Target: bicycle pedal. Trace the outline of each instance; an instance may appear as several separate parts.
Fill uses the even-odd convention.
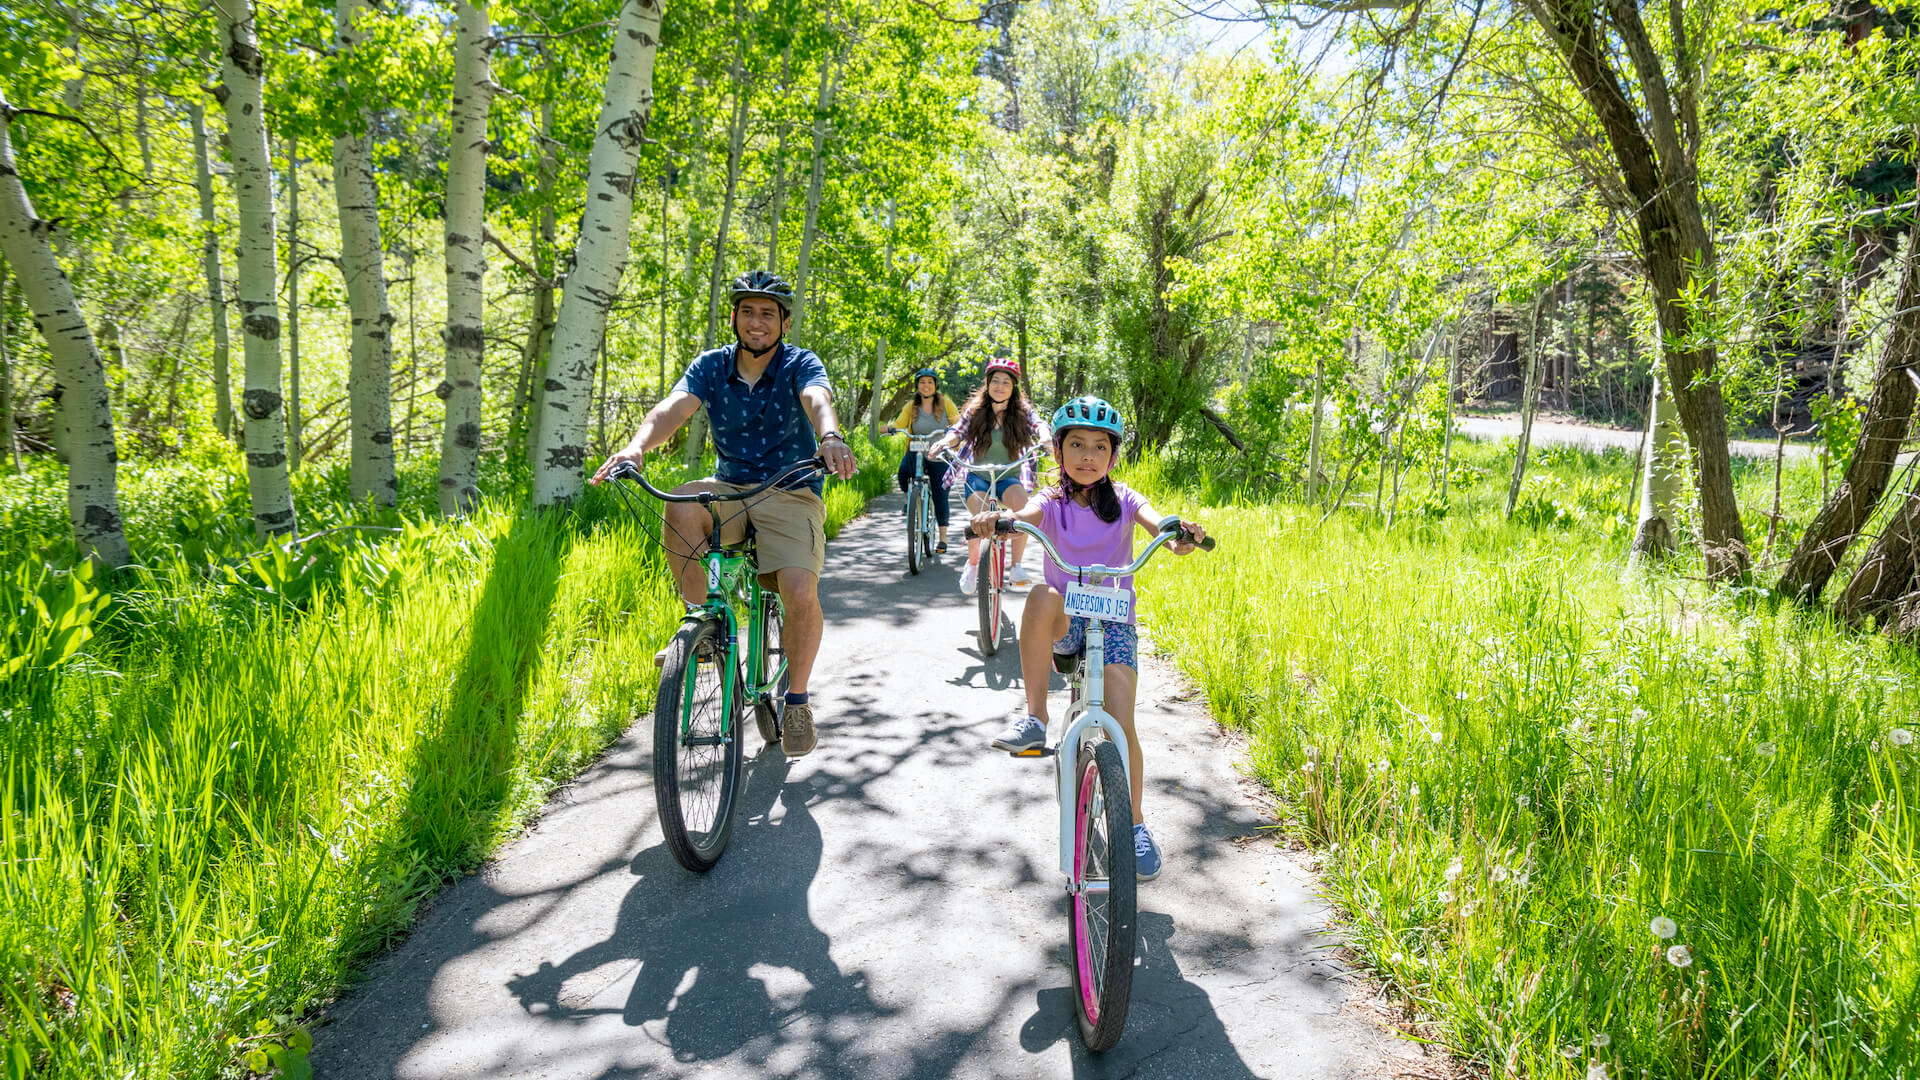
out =
[[[1054,756],[1057,752],[1052,746],[1018,751],[1010,751],[1009,756],[1020,758],[1041,758]]]

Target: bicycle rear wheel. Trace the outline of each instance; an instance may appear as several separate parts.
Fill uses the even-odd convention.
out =
[[[991,657],[996,654],[1000,641],[1000,594],[1002,579],[1000,561],[1001,543],[996,540],[988,540],[981,552],[977,590],[980,640],[983,656]]]
[[[910,573],[917,575],[920,571],[925,557],[923,521],[927,493],[923,484],[916,482],[909,486],[907,509],[907,559]]]
[[[784,624],[783,611],[778,593],[769,591],[763,594],[761,610],[761,640],[764,644],[764,656],[759,670],[753,673],[755,685],[762,688],[754,700],[754,716],[759,734],[769,744],[779,741],[787,691],[790,684],[790,672],[781,668],[786,658],[782,636]],[[780,677],[772,687],[766,687],[769,676],[776,669],[782,669]]]
[[[743,757],[737,722],[743,696],[738,671],[728,663],[726,634],[718,617],[685,620],[668,646],[655,707],[653,772],[658,814],[665,840],[676,861],[690,871],[705,872],[717,862],[730,837]]]
[[[1091,1051],[1106,1051],[1122,1036],[1128,1010],[1136,942],[1137,882],[1131,840],[1131,807],[1127,779],[1117,746],[1104,739],[1078,752],[1079,785],[1075,811],[1074,886],[1068,913],[1076,1017],[1083,1042]]]

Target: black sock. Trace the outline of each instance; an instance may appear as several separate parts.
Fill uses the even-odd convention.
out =
[[[785,695],[785,701],[787,705],[804,705],[809,703],[809,694],[805,693],[794,693],[790,692]]]

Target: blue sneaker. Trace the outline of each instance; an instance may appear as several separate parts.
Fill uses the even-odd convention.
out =
[[[1134,847],[1136,858],[1136,881],[1151,881],[1159,875],[1162,867],[1162,859],[1160,851],[1146,825],[1144,823],[1135,825],[1133,831]]]
[[[993,748],[1016,754],[1043,749],[1045,745],[1047,732],[1046,725],[1032,714],[1023,714],[1016,719],[990,743]]]

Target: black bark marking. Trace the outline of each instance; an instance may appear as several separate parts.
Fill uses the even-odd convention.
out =
[[[454,439],[455,446],[465,449],[477,449],[480,442],[480,429],[478,423],[466,422],[457,426]]]
[[[209,92],[215,99],[218,104],[224,107],[231,93],[224,84],[220,84],[213,87]]]
[[[243,319],[243,326],[245,333],[265,341],[277,340],[280,335],[280,320],[276,314],[247,314]]]
[[[253,388],[245,391],[242,399],[243,411],[249,419],[260,420],[265,419],[273,415],[281,409],[283,400],[280,394],[272,390]]]
[[[255,46],[238,40],[232,42],[227,52],[228,58],[245,74],[256,79],[260,77],[263,69],[263,55]]]
[[[105,505],[89,504],[83,512],[83,526],[92,535],[96,536],[117,533],[121,530],[121,518]]]
[[[449,382],[444,380],[435,387],[434,392],[435,396],[444,401],[448,399],[453,391],[453,385]]]
[[[373,444],[382,446],[391,445],[393,438],[391,430],[375,431],[370,437],[370,440]]]
[[[292,509],[265,511],[254,514],[257,522],[267,527],[268,531],[277,533],[288,531],[291,526],[294,516]]]
[[[246,456],[249,466],[253,468],[266,469],[280,468],[288,459],[284,453],[276,452],[249,452]]]
[[[485,340],[484,331],[479,325],[449,325],[442,333],[447,345],[452,348],[479,350],[484,348]]]
[[[543,385],[545,390],[550,393],[560,392],[564,392],[566,388],[565,384],[551,378],[547,378]]]
[[[570,469],[577,469],[582,467],[585,461],[585,450],[583,446],[570,444],[550,450],[548,454],[548,466],[553,468]]]

